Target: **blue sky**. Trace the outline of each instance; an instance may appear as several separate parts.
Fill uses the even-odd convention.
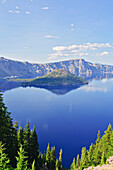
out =
[[[113,0],[0,0],[0,56],[3,56],[7,58],[12,59],[23,61],[35,62],[39,63],[59,61],[63,60],[81,58],[86,59],[87,61],[104,63],[105,64],[113,64]]]

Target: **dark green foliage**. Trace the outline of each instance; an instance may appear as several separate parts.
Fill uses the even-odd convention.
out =
[[[27,119],[27,123],[24,130],[24,136],[23,147],[25,151],[27,157],[29,168],[31,166],[30,161],[30,129],[28,120]]]
[[[56,159],[56,151],[54,146],[51,150],[50,158],[51,156],[50,161],[50,167],[51,169],[55,169]]]
[[[15,167],[16,163],[15,154],[17,154],[17,145],[16,147],[17,143],[17,131],[16,127],[13,127],[12,119],[10,118],[10,114],[7,110],[7,106],[6,108],[4,102],[3,104],[3,99],[1,93],[0,96],[0,142],[1,140],[4,145],[5,145],[6,151],[5,151],[9,158],[10,158],[10,162],[13,167]]]
[[[30,141],[29,145],[30,151],[30,165],[35,159],[35,165],[37,165],[37,160],[39,153],[39,147],[37,135],[35,129],[35,128],[34,126],[32,131],[31,129],[30,138],[29,143]]]

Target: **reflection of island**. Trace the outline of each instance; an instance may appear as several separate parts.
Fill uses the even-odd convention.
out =
[[[78,88],[82,86],[76,85],[71,85],[69,86],[31,86],[29,87],[34,87],[48,90],[55,94],[59,95],[63,95],[68,93],[69,92]]]
[[[64,69],[57,69],[49,73],[44,76],[30,80],[28,81],[29,80],[24,80],[24,82],[22,84],[23,87],[28,87],[26,86],[32,87],[43,88],[48,90],[58,95],[62,95],[65,94],[74,89],[76,89],[80,87],[82,85],[88,84],[88,82],[84,79],[73,74]]]
[[[41,88],[51,91],[51,92],[56,94],[59,95],[63,95],[71,91],[72,90],[76,89],[82,86],[76,85],[74,86],[65,86],[61,87],[63,86],[56,86],[58,87],[54,86],[50,87],[52,86],[33,86],[31,87]],[[12,81],[0,80],[0,87],[2,92],[16,88],[21,86],[21,83],[19,82]],[[82,77],[88,81],[97,80],[108,79],[113,78],[113,74],[106,74],[102,73],[104,74],[95,74],[94,76],[94,74],[91,76],[81,75]],[[86,88],[86,87],[87,86],[83,87]]]

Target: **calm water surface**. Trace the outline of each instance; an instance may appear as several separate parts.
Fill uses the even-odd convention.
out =
[[[28,88],[30,87],[24,88],[20,87],[4,92],[4,101],[10,112],[12,117],[17,119],[19,124],[24,127],[27,117],[30,122],[32,128],[34,124],[37,130],[40,147],[40,152],[46,150],[47,145],[49,141],[51,146],[56,146],[57,156],[61,147],[63,150],[63,163],[67,168],[71,164],[73,157],[77,157],[77,154],[81,152],[81,148],[85,146],[88,148],[90,144],[94,142],[96,138],[97,132],[100,129],[102,135],[110,122],[113,126],[113,79],[105,79],[101,80],[90,81],[89,85],[83,86],[75,90],[70,91],[64,95],[57,95],[45,89],[35,88]]]

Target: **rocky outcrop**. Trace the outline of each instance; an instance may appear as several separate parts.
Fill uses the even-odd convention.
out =
[[[78,59],[62,61],[53,63],[39,64],[35,64],[26,62],[22,62],[11,60],[1,57],[0,60],[0,78],[16,77],[21,78],[33,78],[42,76],[56,69],[63,68],[70,72],[71,73],[75,74],[78,76],[85,78],[93,76],[95,73],[95,75],[99,74],[103,75],[104,74],[113,74],[113,66],[104,65],[100,64],[94,64],[90,62],[88,62],[82,59]]]
[[[107,163],[107,165],[105,164],[101,166],[97,165],[99,166],[95,167],[91,166],[83,170],[113,170],[113,156],[111,157],[107,160],[108,165]]]

